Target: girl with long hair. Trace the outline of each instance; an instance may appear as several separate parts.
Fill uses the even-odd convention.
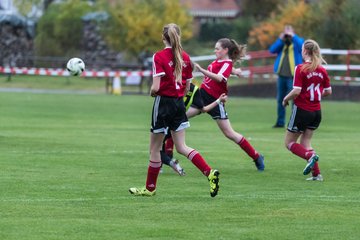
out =
[[[305,180],[316,180],[321,181],[323,180],[318,163],[319,157],[311,145],[311,141],[314,131],[319,127],[321,120],[321,99],[332,94],[332,90],[330,84],[330,80],[326,71],[322,64],[322,63],[326,63],[320,53],[320,47],[316,41],[309,39],[304,42],[302,49],[302,56],[305,62],[295,67],[295,73],[292,91],[283,99],[283,106],[289,105],[289,101],[293,100],[294,104],[292,112],[285,137],[285,146],[293,153],[306,161],[306,165],[302,173],[307,176],[311,171],[313,176]],[[297,142],[300,137],[300,141],[298,144]]]
[[[204,79],[201,85],[201,89],[200,90],[203,101],[205,105],[210,103],[219,98],[222,93],[228,94],[227,82],[230,75],[234,70],[233,65],[236,61],[240,61],[245,56],[246,50],[246,45],[239,45],[235,40],[227,38],[222,38],[217,41],[215,45],[215,50],[216,60],[211,63],[206,69],[202,68],[198,63],[194,64],[197,70],[204,74]],[[235,143],[251,157],[258,171],[264,171],[265,166],[264,163],[264,157],[256,151],[244,136],[234,130],[232,127],[226,111],[224,102],[220,102],[218,105],[207,113],[213,118],[224,135],[226,137]],[[188,111],[188,116],[190,117],[201,113],[201,110],[196,106],[191,106]]]
[[[160,153],[165,135],[170,130],[177,152],[183,155],[191,161],[207,178],[210,184],[210,193],[211,197],[215,197],[219,189],[219,171],[210,167],[200,153],[194,149],[187,146],[185,142],[185,129],[190,126],[186,114],[185,105],[183,99],[185,92],[190,86],[190,82],[192,78],[192,68],[189,55],[183,49],[181,45],[181,36],[180,29],[176,24],[170,23],[163,28],[162,38],[165,48],[155,53],[153,57],[153,82],[150,91],[151,96],[155,98],[153,106],[152,115],[150,141],[150,159],[145,187],[139,188],[134,187],[129,189],[130,193],[137,196],[153,196],[156,192],[156,185],[161,165],[161,157]]]

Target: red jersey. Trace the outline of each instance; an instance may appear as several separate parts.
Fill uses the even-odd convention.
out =
[[[227,94],[228,92],[227,84],[227,80],[230,75],[232,71],[233,65],[232,60],[229,59],[225,60],[219,60],[217,59],[210,64],[207,69],[209,71],[216,74],[220,74],[222,76],[223,80],[220,82],[218,82],[206,76],[205,76],[203,81],[201,85],[202,90],[203,89],[209,94],[215,98],[219,98],[219,96],[223,93]]]
[[[182,84],[176,83],[174,73],[175,69],[174,62],[174,57],[171,48],[166,48],[162,50],[155,53],[153,57],[153,77],[159,76],[161,77],[160,82],[160,87],[156,95],[162,96],[173,97],[183,97],[184,95],[185,86],[187,80],[191,80],[193,78],[192,73],[192,68],[190,62],[190,58],[188,54],[183,51],[182,55],[183,59],[182,74]]]
[[[306,64],[310,63],[303,63],[295,67],[295,72],[294,79],[293,88],[301,89],[300,95],[294,99],[294,104],[300,108],[304,110],[312,112],[320,110],[321,108],[320,101],[321,103],[321,96],[324,89],[331,89],[330,82],[327,72],[322,66],[320,66],[312,72],[302,72],[300,67]]]

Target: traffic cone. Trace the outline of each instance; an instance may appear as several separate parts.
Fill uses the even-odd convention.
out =
[[[113,84],[112,93],[115,95],[121,95],[122,93],[121,84],[121,80],[119,76],[115,76],[113,80]]]

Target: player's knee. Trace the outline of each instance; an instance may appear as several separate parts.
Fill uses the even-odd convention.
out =
[[[290,142],[285,141],[285,146],[290,152],[291,150],[292,145],[296,142],[290,141],[292,142]]]

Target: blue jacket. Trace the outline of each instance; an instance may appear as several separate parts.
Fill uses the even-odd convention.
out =
[[[292,39],[292,44],[290,45],[289,52],[289,58],[291,70],[294,76],[294,72],[295,66],[303,62],[302,57],[301,50],[302,52],[302,46],[304,42],[304,39],[295,34]],[[272,53],[277,54],[277,56],[274,65],[274,72],[278,74],[280,63],[282,60],[282,56],[283,50],[285,43],[279,38],[270,46],[269,51]]]

